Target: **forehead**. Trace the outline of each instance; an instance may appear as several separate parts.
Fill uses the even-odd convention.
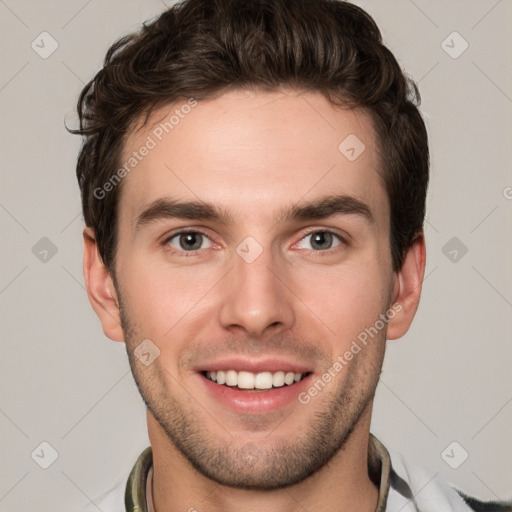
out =
[[[239,217],[262,222],[281,207],[331,194],[351,195],[369,204],[377,218],[384,217],[387,223],[388,208],[377,145],[377,139],[369,114],[359,110],[342,109],[334,106],[320,93],[299,93],[292,90],[271,92],[236,90],[210,100],[199,102],[183,100],[155,111],[146,126],[133,130],[127,137],[121,159],[128,172],[123,180],[120,207],[120,219],[134,220],[141,211],[157,199],[168,197],[214,204]]]

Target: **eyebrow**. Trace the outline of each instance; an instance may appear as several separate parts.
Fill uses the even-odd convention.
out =
[[[357,215],[362,217],[371,224],[375,223],[375,218],[370,207],[362,201],[352,196],[342,195],[335,195],[318,199],[309,203],[295,205],[285,210],[279,217],[279,221],[304,220],[325,219],[332,216],[341,214],[350,215]]]
[[[160,198],[151,203],[136,219],[136,231],[158,220],[171,219],[184,219],[189,220],[212,221],[227,225],[234,220],[228,211],[200,201],[181,201],[170,198]],[[333,216],[342,214],[347,215],[356,215],[361,217],[371,224],[375,223],[375,218],[370,207],[362,201],[352,196],[342,195],[333,195],[318,199],[308,203],[300,203],[286,208],[276,217],[276,222],[299,220],[303,221],[310,220],[326,219]]]

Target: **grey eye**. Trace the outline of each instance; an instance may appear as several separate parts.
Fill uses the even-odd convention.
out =
[[[333,233],[326,231],[319,231],[308,234],[304,237],[299,244],[300,248],[311,249],[321,251],[327,250],[340,245],[341,241],[339,237]],[[304,242],[305,244],[310,246],[304,246]]]
[[[169,239],[169,245],[176,249],[179,249],[190,252],[191,251],[195,251],[204,248],[210,247],[211,242],[206,236],[201,233],[197,232],[187,232],[183,233],[179,233],[175,235]],[[203,245],[206,243],[206,247]]]

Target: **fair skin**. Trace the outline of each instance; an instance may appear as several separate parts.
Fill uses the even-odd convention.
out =
[[[425,266],[425,244],[421,234],[407,253],[400,271],[392,270],[389,236],[389,209],[374,132],[368,113],[337,109],[319,93],[278,92],[234,91],[200,103],[123,179],[119,211],[119,240],[116,257],[117,290],[98,253],[92,228],[85,228],[84,274],[89,298],[109,339],[126,343],[134,378],[148,406],[147,421],[154,462],[153,496],[156,512],[190,510],[216,512],[375,511],[378,488],[370,479],[367,468],[368,442],[373,399],[387,341],[405,335],[418,307]],[[278,372],[280,368],[302,374],[303,380],[262,390],[241,389],[210,381],[205,371],[238,370]],[[355,338],[397,303],[401,307],[370,342],[306,405],[297,399],[348,350]],[[147,127],[132,132],[125,142],[124,157],[141,147],[158,124],[176,109],[176,104],[156,111]],[[163,199],[211,206],[225,216],[199,215],[198,208],[188,210],[188,218],[171,216],[177,208],[147,209]],[[349,134],[355,134],[367,148],[352,162],[337,149]],[[133,351],[146,338],[161,352],[149,366],[142,364]],[[337,196],[323,215],[310,208],[295,216],[282,213]],[[245,255],[258,256],[249,262]]]

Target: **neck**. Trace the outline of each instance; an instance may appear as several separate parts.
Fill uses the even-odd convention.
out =
[[[154,416],[148,411],[148,430],[153,452],[153,499],[155,512],[195,511],[220,512],[237,512],[241,510],[248,512],[302,512],[307,509],[324,512],[375,512],[378,500],[378,488],[369,477],[368,468],[368,448],[371,408],[370,404],[344,445],[334,456],[329,463],[300,483],[281,489],[266,491],[238,489],[218,484],[200,473],[189,463],[170,441]]]

